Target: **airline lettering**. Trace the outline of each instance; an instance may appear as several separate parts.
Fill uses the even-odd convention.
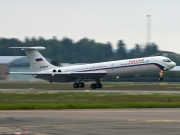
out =
[[[40,68],[48,68],[48,64],[47,66],[40,66]]]
[[[144,59],[133,59],[135,60],[130,60],[129,63],[133,63],[144,62]]]

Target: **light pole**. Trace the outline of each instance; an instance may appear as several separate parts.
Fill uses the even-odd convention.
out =
[[[150,44],[151,42],[151,15],[146,15],[147,19],[147,44]]]

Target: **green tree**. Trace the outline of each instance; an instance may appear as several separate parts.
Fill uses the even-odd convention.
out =
[[[146,56],[150,56],[158,52],[158,46],[156,44],[152,43],[151,44],[147,44],[144,49],[144,54],[142,55]]]
[[[118,59],[126,59],[127,58],[126,45],[121,39],[118,43],[117,47],[118,47],[117,51],[115,55],[115,58]]]
[[[57,60],[52,60],[51,63],[52,65],[59,66],[59,64]]]

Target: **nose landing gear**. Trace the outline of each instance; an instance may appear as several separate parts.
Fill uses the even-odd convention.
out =
[[[161,71],[159,75],[159,76],[158,80],[161,81],[163,80],[163,71]]]

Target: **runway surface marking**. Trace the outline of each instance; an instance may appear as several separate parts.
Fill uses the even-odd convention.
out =
[[[129,121],[136,122],[134,121],[139,122],[140,122],[143,123],[141,122],[145,123],[149,123],[162,122],[175,122],[180,123],[180,120],[164,120],[160,119],[162,120],[143,120],[139,121],[133,120],[127,120]]]

